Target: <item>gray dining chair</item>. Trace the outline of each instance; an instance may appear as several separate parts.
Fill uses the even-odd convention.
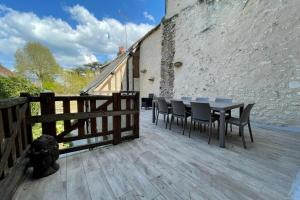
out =
[[[166,117],[167,115],[166,127],[166,129],[169,121],[169,115],[171,114],[172,108],[168,106],[168,104],[164,98],[158,98],[158,110],[156,118],[156,124],[157,126],[159,114],[162,114],[164,117],[164,122]]]
[[[181,97],[181,100],[186,101],[192,101],[192,97]]]
[[[209,98],[205,97],[198,97],[194,100],[197,102],[209,102]]]
[[[212,130],[212,123],[219,120],[217,119],[219,118],[214,117],[212,114],[211,108],[209,103],[191,102],[191,122],[189,132],[189,137],[190,137],[192,125],[192,123],[196,121],[197,122],[201,124],[208,125],[209,127],[209,135],[208,144],[210,143]]]
[[[233,101],[233,99],[227,98],[223,98],[217,97],[215,100],[215,102],[222,103],[232,103]],[[229,118],[231,117],[231,110],[227,111],[226,112],[225,114],[227,115],[224,117]],[[218,118],[219,117],[219,113],[218,111],[214,111],[214,116],[215,114]],[[230,130],[232,133],[232,125],[230,125]],[[226,134],[227,136],[227,133]]]
[[[183,102],[184,101],[180,101],[172,100],[171,103],[172,108],[172,112],[170,124],[169,128],[171,131],[171,126],[174,119],[176,117],[177,119],[180,118],[184,121],[183,124],[183,136],[184,134],[187,123],[187,119],[190,115],[190,114],[187,110]]]
[[[250,113],[254,105],[255,104],[248,104],[244,110],[243,111],[240,118],[231,117],[226,120],[226,133],[227,131],[228,123],[231,124],[235,125],[239,127],[239,134],[241,135],[244,148],[246,149],[247,148],[244,135],[244,126],[248,125],[251,141],[252,142],[254,141],[253,138],[250,122]]]

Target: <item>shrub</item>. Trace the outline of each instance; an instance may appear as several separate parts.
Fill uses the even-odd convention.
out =
[[[4,77],[0,76],[0,99],[2,98],[17,97],[19,96],[21,92],[26,92],[32,94],[30,95],[35,95],[39,93],[41,90],[41,89],[37,87],[28,80],[25,79],[20,77]]]

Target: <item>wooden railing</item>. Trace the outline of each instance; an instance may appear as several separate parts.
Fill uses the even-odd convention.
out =
[[[122,92],[118,93],[115,93],[111,96],[106,96],[96,95],[90,96],[86,95],[80,96],[55,96],[54,93],[41,93],[39,97],[29,97],[29,102],[36,102],[40,103],[40,116],[31,116],[30,120],[32,124],[37,123],[42,123],[42,134],[53,135],[59,143],[68,143],[72,142],[72,147],[61,149],[60,152],[65,153],[110,144],[117,144],[126,139],[139,137],[139,92]],[[63,121],[63,131],[59,132],[56,129],[56,122]],[[63,106],[62,113],[56,113],[56,104],[60,102]],[[71,101],[76,102],[77,108],[76,112],[71,112]],[[91,138],[97,138],[98,142],[91,142]]]
[[[98,146],[110,144],[119,144],[122,140],[139,138],[139,92],[121,92],[108,96],[95,95],[91,96],[86,95],[80,96],[57,96],[53,93],[42,93],[38,96],[34,96],[24,93],[18,98],[0,100],[0,199],[10,199],[17,186],[24,176],[24,170],[26,167],[26,156],[33,139],[32,130],[34,124],[41,123],[42,130],[42,134],[51,135],[55,137],[58,143],[72,143],[72,145],[65,148],[60,149],[60,153],[64,153],[86,149],[90,149]],[[40,110],[38,115],[34,116],[31,112],[31,107],[34,102],[40,104]],[[58,132],[56,124],[60,121],[63,126],[63,130]],[[57,107],[58,103],[63,106],[59,113]],[[74,107],[74,101],[76,106]]]
[[[25,158],[29,148],[32,141],[32,136],[31,131],[27,125],[27,119],[29,119],[25,116],[29,114],[28,99],[23,97],[24,98],[13,98],[2,100],[0,100],[0,199],[10,199],[14,191],[19,183],[22,179],[24,171],[26,167],[27,161]]]

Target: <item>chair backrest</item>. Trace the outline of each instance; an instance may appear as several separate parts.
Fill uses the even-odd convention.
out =
[[[165,99],[163,98],[158,98],[158,111],[161,113],[168,113],[168,105]]]
[[[186,101],[191,101],[192,99],[192,97],[181,97],[181,100]]]
[[[172,109],[172,114],[175,115],[180,116],[184,116],[186,111],[185,106],[183,102],[184,101],[179,101],[173,100],[171,101]]]
[[[211,117],[211,109],[209,103],[192,102],[191,103],[191,113],[192,119],[196,119],[205,121],[209,121]]]
[[[154,98],[154,94],[153,93],[149,93],[148,97],[152,99]]]
[[[232,103],[233,101],[233,99],[225,98],[221,98],[217,97],[215,100],[215,102],[226,103]]]
[[[249,103],[243,111],[241,116],[240,121],[242,124],[248,122],[248,121],[250,117],[250,113],[254,105],[254,103],[250,104]]]
[[[197,97],[196,100],[198,102],[209,102],[209,98],[205,97]]]

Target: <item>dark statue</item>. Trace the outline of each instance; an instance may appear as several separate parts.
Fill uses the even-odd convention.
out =
[[[59,147],[57,142],[53,136],[46,135],[42,135],[42,136],[38,138],[32,143],[31,148],[29,153],[30,161],[31,166],[33,166],[33,178],[41,178],[47,176],[48,176],[54,173],[59,169],[59,165],[55,162],[59,157]]]

